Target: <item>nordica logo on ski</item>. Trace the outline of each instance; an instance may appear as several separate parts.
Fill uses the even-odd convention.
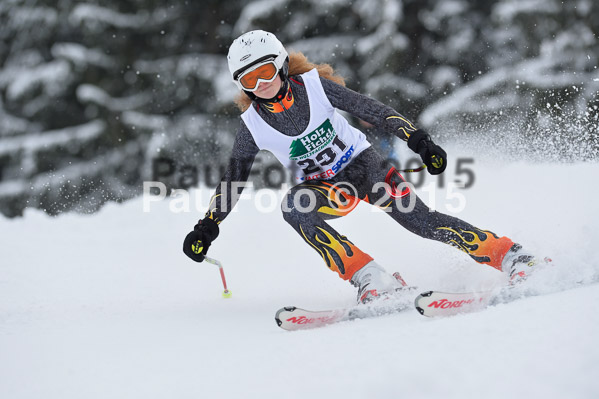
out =
[[[434,301],[428,305],[428,307],[441,308],[441,309],[454,308],[459,308],[463,306],[476,303],[477,299],[474,298],[470,299],[454,301],[451,301],[446,299],[442,299]],[[482,298],[478,298],[478,302],[482,302],[484,298],[480,297]]]
[[[336,135],[336,133],[329,119],[326,119],[318,128],[302,137],[294,140],[290,146],[290,154],[289,156],[291,160],[301,160],[310,157],[326,147],[330,143],[332,142]]]
[[[306,324],[321,323],[325,324],[333,322],[337,319],[333,316],[325,316],[309,318],[305,316],[301,315],[303,316],[297,317],[293,316],[285,321],[290,322],[296,324]]]

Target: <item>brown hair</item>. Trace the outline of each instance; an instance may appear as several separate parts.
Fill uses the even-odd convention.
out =
[[[317,64],[311,63],[303,53],[299,52],[289,54],[289,71],[288,75],[291,76],[298,75],[309,71],[312,69],[316,68],[320,76],[343,86],[345,86],[345,81],[343,77],[337,74],[331,66],[331,65],[325,63],[321,64]],[[243,112],[248,109],[252,101],[243,91],[242,91],[237,94],[234,101],[238,108]]]

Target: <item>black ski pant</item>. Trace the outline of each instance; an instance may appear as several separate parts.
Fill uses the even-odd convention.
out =
[[[458,218],[434,211],[424,204],[408,186],[404,179],[390,163],[385,160],[372,148],[368,148],[357,156],[346,168],[329,180],[316,180],[306,181],[290,189],[281,204],[284,218],[300,235],[306,243],[313,247],[326,263],[327,267],[338,273],[341,278],[349,281],[355,272],[372,260],[371,256],[360,250],[354,243],[331,227],[326,220],[346,215],[353,210],[360,200],[378,207],[384,211],[399,224],[413,233],[425,238],[449,244],[465,252],[477,262],[489,265],[501,270],[501,262],[513,243],[508,237],[499,237],[490,231],[479,229]]]

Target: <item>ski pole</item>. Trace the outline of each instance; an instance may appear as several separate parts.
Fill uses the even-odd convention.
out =
[[[219,269],[224,288],[222,295],[225,298],[230,298],[232,294],[231,291],[228,290],[224,273],[224,270],[222,265],[221,262],[215,259],[206,256],[206,257],[203,259],[209,263],[216,265]]]
[[[425,169],[426,167],[427,166],[423,164],[423,165],[417,168],[413,169],[405,169],[398,171],[401,173],[410,173],[419,172]]]

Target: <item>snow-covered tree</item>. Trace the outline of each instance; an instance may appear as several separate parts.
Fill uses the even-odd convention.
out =
[[[391,105],[437,135],[437,141],[473,138],[536,149],[543,154],[562,159],[596,159],[598,150],[599,86],[598,56],[599,5],[593,0],[494,0],[481,2],[461,0],[277,0],[233,1],[67,0],[7,0],[0,2],[0,212],[8,216],[20,215],[26,207],[37,207],[54,214],[73,209],[90,213],[109,200],[121,201],[141,193],[141,181],[157,178],[172,188],[205,182],[214,184],[219,167],[206,173],[206,166],[225,163],[238,123],[233,98],[237,91],[230,81],[225,57],[229,43],[241,33],[255,28],[273,31],[291,51],[303,51],[312,61],[331,63],[347,80],[347,85]]]

